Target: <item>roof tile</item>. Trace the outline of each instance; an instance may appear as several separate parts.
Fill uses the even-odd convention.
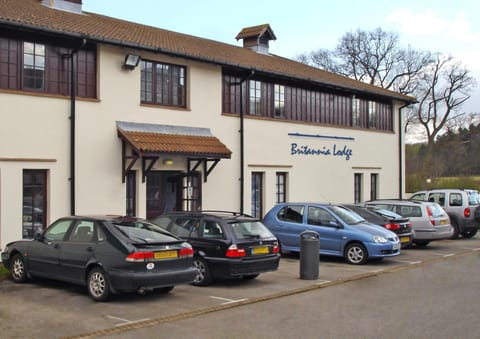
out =
[[[261,72],[315,82],[327,86],[355,91],[359,91],[409,102],[413,102],[415,98],[331,73],[282,57],[257,53],[249,49],[153,27],[87,12],[79,14],[49,8],[41,4],[39,0],[0,0],[0,25],[5,24],[48,31],[50,33],[57,33],[80,37],[103,43],[108,43],[154,51],[174,54],[203,61],[255,70]]]

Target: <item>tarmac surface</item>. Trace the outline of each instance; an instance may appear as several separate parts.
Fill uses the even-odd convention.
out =
[[[320,257],[319,279],[308,280],[300,279],[299,268],[300,261],[298,255],[290,254],[282,255],[278,271],[263,274],[254,280],[221,281],[207,287],[197,287],[189,285],[176,286],[169,294],[127,294],[115,296],[110,302],[98,303],[91,300],[85,288],[47,280],[37,280],[24,284],[16,284],[9,280],[0,281],[0,337],[11,338],[71,338],[122,337],[135,336],[135,333],[150,333],[151,337],[164,337],[154,331],[159,325],[170,326],[196,320],[206,316],[220,319],[225,310],[253,308],[277,301],[304,298],[312,292],[319,291],[328,292],[352,282],[368,282],[380,277],[386,277],[390,274],[400,274],[407,275],[417,268],[440,266],[445,262],[472,256],[477,260],[480,253],[480,236],[470,239],[448,240],[432,242],[425,248],[414,248],[403,250],[401,255],[379,261],[374,261],[361,266],[348,265],[342,258]],[[304,307],[300,304],[296,311],[301,314]],[[190,335],[193,339],[198,336]]]

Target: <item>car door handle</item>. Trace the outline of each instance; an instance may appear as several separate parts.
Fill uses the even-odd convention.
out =
[[[60,245],[57,243],[56,243],[52,246],[56,249],[60,248]]]
[[[93,252],[94,248],[91,246],[90,246],[86,248],[87,252]]]

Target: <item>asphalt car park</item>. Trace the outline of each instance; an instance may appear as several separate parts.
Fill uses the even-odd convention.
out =
[[[256,280],[236,280],[218,281],[209,286],[199,287],[188,285],[179,285],[169,294],[158,294],[150,293],[143,295],[132,293],[117,296],[107,303],[97,303],[91,300],[84,288],[47,280],[38,280],[24,284],[16,284],[9,280],[0,281],[0,333],[7,337],[34,337],[38,338],[63,337],[83,337],[127,332],[132,329],[189,318],[208,313],[220,312],[228,308],[243,306],[341,284],[386,273],[391,273],[434,262],[447,261],[457,256],[470,255],[478,255],[480,248],[480,238],[435,241],[425,248],[414,247],[401,251],[401,255],[380,261],[368,262],[365,266],[348,265],[343,258],[325,257],[320,258],[319,278],[314,280],[302,280],[299,276],[300,259],[298,254],[283,254],[277,271],[262,274]],[[17,320],[20,316],[23,320],[20,324]]]

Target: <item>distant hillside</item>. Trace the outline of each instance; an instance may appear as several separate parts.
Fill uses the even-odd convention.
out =
[[[438,138],[434,145],[429,147],[425,144],[412,144],[406,145],[406,171],[407,179],[406,183],[408,192],[412,192],[420,189],[424,189],[428,184],[432,187],[475,187],[480,188],[480,124],[476,124],[464,129],[460,129],[456,132],[450,131],[446,134]],[[427,183],[427,179],[431,180],[430,184]]]

